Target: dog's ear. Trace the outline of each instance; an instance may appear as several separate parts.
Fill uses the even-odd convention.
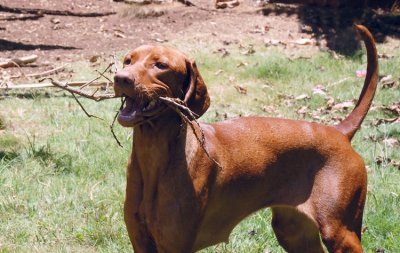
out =
[[[204,114],[207,110],[210,104],[210,99],[208,93],[207,88],[200,74],[194,61],[187,60],[186,62],[188,77],[187,86],[183,88],[186,90],[185,94],[184,101],[189,108],[199,117]]]

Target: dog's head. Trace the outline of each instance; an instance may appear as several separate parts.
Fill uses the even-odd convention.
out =
[[[132,127],[150,119],[155,118],[164,112],[166,107],[158,98],[163,97],[177,98],[182,99],[191,110],[200,117],[209,107],[210,101],[207,89],[194,61],[189,60],[185,55],[178,51],[173,49],[161,46],[141,46],[125,56],[123,63],[123,69],[118,71],[114,78],[114,86],[115,94],[126,98],[126,106],[122,109],[118,118],[119,123],[126,127]]]

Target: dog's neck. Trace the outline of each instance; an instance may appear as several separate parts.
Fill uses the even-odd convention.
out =
[[[133,136],[134,143],[139,142],[144,145],[150,145],[158,143],[165,140],[176,139],[176,137],[180,132],[182,128],[182,121],[179,115],[172,111],[166,111],[161,115],[144,123],[134,127],[134,138]],[[141,146],[137,148],[144,148]]]
[[[160,175],[163,175],[165,171],[171,163],[170,159],[175,154],[184,150],[184,140],[186,133],[186,128],[180,117],[174,112],[164,114],[152,121],[135,127],[134,130],[132,158],[139,167],[143,179],[145,196],[143,198],[154,198],[153,194]]]

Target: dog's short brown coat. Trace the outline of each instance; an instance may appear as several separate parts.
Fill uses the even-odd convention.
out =
[[[207,89],[195,63],[176,50],[159,46],[141,46],[125,57],[123,69],[115,75],[115,90],[117,95],[126,97],[128,105],[120,112],[119,121],[123,126],[134,127],[133,148],[127,171],[127,183],[124,213],[129,236],[135,251],[151,253],[159,252],[178,253],[194,252],[211,245],[228,240],[229,234],[236,224],[250,214],[262,208],[271,207],[273,212],[272,225],[279,242],[287,252],[323,252],[320,236],[329,252],[363,252],[360,241],[363,210],[367,188],[367,176],[363,159],[352,149],[350,141],[359,127],[369,108],[376,88],[378,75],[377,54],[372,36],[365,27],[355,26],[367,46],[368,66],[366,81],[358,103],[353,111],[343,122],[334,127],[301,121],[261,117],[245,117],[212,124],[194,124],[195,132],[182,119],[180,115],[160,101],[160,97],[181,98],[193,112],[200,116],[206,111],[210,103]],[[202,148],[199,137],[204,132],[205,141]]]

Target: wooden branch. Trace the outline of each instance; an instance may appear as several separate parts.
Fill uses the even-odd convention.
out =
[[[195,119],[199,117],[198,115],[190,110],[181,99],[177,98],[162,97],[158,98],[164,102],[169,103],[183,110],[189,115],[191,119]]]
[[[50,15],[67,16],[88,17],[96,17],[107,16],[112,15],[117,13],[115,12],[105,12],[101,13],[95,12],[80,13],[68,11],[54,10],[41,9],[31,8],[14,8],[5,6],[0,4],[0,11],[5,12],[24,14],[28,14],[43,15],[43,14]]]
[[[87,98],[91,99],[95,101],[101,101],[101,100],[117,98],[117,97],[119,97],[114,94],[104,94],[96,95],[96,92],[92,94],[90,94],[80,89],[75,88],[71,87],[68,83],[66,84],[60,82],[52,79],[53,78],[47,78],[50,79],[52,84],[55,86],[70,92],[84,97]]]
[[[121,98],[121,104],[119,109],[115,115],[112,122],[110,126],[109,125],[112,134],[118,145],[122,148],[123,148],[123,147],[116,135],[114,131],[114,125],[116,121],[117,117],[122,109],[123,109],[123,107],[126,101],[126,100],[125,96],[124,98]]]
[[[8,59],[6,61],[0,62],[0,68],[5,68],[17,66],[25,65],[33,62],[37,60],[38,56],[36,55],[32,55],[28,56],[16,58]]]
[[[58,72],[64,69],[66,65],[62,65],[64,66],[61,66],[54,68],[50,70],[39,73],[27,74],[15,76],[11,76],[10,78],[12,79],[16,79],[21,77],[25,77],[29,78],[31,77],[38,78],[53,74]]]
[[[121,69],[120,65],[120,61],[116,59],[118,58],[116,56],[114,53],[112,56],[114,61],[115,71],[115,73],[119,71]]]

